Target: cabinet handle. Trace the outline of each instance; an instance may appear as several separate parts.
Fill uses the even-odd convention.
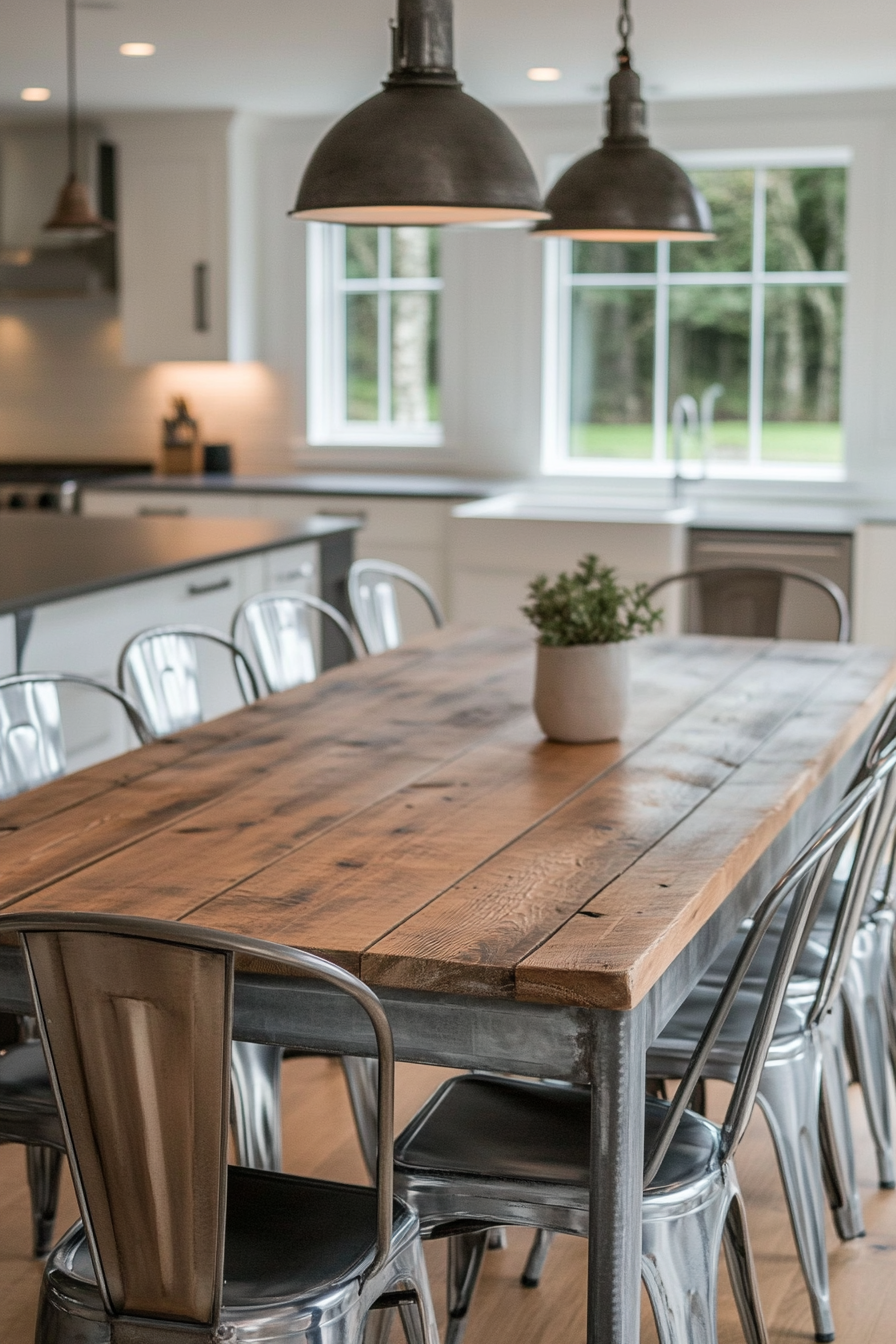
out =
[[[200,261],[193,266],[193,304],[194,330],[198,332],[207,332],[209,328],[208,305],[208,264]]]
[[[275,579],[279,582],[285,582],[295,580],[301,578],[307,578],[312,576],[314,572],[313,565],[309,562],[305,562],[299,568],[277,574]]]
[[[223,579],[205,584],[188,584],[187,591],[188,596],[197,596],[225,590],[232,586],[232,579],[224,577]]]
[[[138,516],[143,517],[184,517],[188,516],[188,511],[186,507],[173,507],[169,508],[159,507],[141,507],[138,511]]]

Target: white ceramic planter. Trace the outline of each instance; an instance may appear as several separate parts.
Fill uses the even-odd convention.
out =
[[[623,730],[629,707],[629,668],[628,641],[619,643],[549,647],[538,644],[534,706],[537,718],[547,737],[557,741],[579,743],[603,741],[618,738]]]

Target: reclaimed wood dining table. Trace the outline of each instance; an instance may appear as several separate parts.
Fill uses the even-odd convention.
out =
[[[183,921],[313,950],[358,974],[380,994],[392,1024],[398,1058],[426,1064],[493,1069],[590,1085],[593,1095],[588,1300],[589,1344],[634,1344],[638,1336],[645,1050],[697,980],[847,786],[896,682],[894,652],[855,645],[697,637],[648,637],[632,645],[632,710],[622,741],[571,746],[545,741],[531,712],[535,648],[526,631],[449,627],[390,653],[330,671],[314,682],[0,803],[0,909],[113,912]],[[315,1051],[371,1056],[375,1050],[366,1020],[351,1000],[320,984],[248,963],[238,967],[234,1010],[235,1036]],[[0,946],[0,1008],[24,1012],[30,1001],[17,947]]]

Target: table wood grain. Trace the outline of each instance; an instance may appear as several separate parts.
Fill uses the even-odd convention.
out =
[[[545,742],[530,711],[535,650],[525,631],[448,628],[391,653],[327,673],[317,681],[0,804],[0,908],[110,911],[181,920],[308,948],[345,965],[374,986],[620,1009],[635,1007],[827,775],[866,731],[896,685],[894,653],[860,646],[693,637],[644,639],[633,646],[633,710],[622,742],[577,746]]]

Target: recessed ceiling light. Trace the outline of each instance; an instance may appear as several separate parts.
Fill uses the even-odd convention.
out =
[[[41,102],[49,100],[51,96],[51,90],[43,87],[27,87],[21,90],[20,98],[25,101],[34,102]]]
[[[154,44],[146,42],[128,42],[123,44],[118,48],[121,55],[132,57],[147,57],[155,54],[156,48]]]
[[[552,67],[532,67],[527,72],[527,77],[534,82],[553,82],[562,78],[562,72],[558,68]]]

